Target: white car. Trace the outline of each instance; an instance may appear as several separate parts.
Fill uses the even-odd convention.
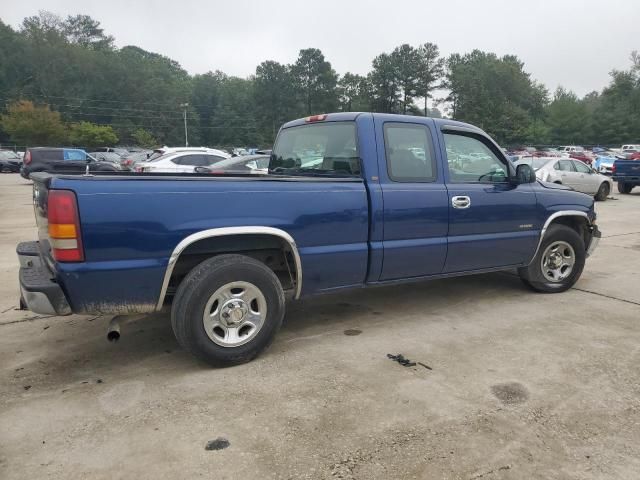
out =
[[[535,172],[538,179],[545,182],[567,185],[577,191],[594,196],[596,200],[604,201],[609,195],[612,190],[613,184],[612,180],[608,177],[599,173],[581,161],[569,158],[545,157],[538,157],[531,160],[525,160],[515,163],[516,166],[520,164],[527,164],[531,166]]]
[[[563,153],[569,154],[572,153],[582,153],[584,152],[584,148],[580,146],[569,145],[567,146],[558,146],[557,150]]]
[[[626,153],[629,151],[640,151],[640,145],[636,144],[628,144],[626,145],[622,145],[621,150],[622,153]]]
[[[230,158],[229,154],[220,150],[212,149],[180,149],[179,151],[166,153],[156,158],[149,159],[149,161],[136,164],[135,171],[140,172],[179,173],[195,173],[195,167],[208,167],[225,159]]]

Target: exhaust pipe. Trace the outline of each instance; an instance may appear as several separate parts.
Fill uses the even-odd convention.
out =
[[[111,342],[117,342],[120,338],[120,326],[119,317],[114,317],[110,322],[108,327],[107,334],[107,340]]]
[[[107,331],[107,340],[111,342],[116,342],[120,339],[121,335],[121,327],[125,324],[137,320],[146,316],[146,314],[138,314],[136,315],[122,315],[113,317],[108,326]]]

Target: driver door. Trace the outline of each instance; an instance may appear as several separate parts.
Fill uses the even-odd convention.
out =
[[[538,240],[540,228],[537,212],[536,197],[531,184],[516,184],[510,181],[510,167],[508,161],[492,141],[476,131],[456,130],[441,131],[441,142],[444,146],[442,156],[446,159],[445,168],[449,205],[448,250],[443,273],[452,273],[526,264],[530,261]]]

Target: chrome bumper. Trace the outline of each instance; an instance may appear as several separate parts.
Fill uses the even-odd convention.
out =
[[[601,238],[601,233],[596,225],[592,225],[591,237],[588,247],[587,245],[586,256],[588,257],[594,252],[598,245]]]

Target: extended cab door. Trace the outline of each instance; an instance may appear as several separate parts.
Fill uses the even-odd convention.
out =
[[[441,170],[436,159],[434,122],[430,119],[415,118],[410,121],[398,121],[398,117],[377,116],[375,120],[376,140],[378,147],[378,164],[383,200],[384,231],[383,236],[383,262],[380,281],[425,276],[441,273],[447,252],[448,200]]]
[[[512,168],[496,144],[483,134],[469,129],[443,126],[441,138],[448,195],[449,217],[448,250],[444,272],[451,273],[525,264],[531,260],[539,237],[539,222],[537,218],[536,197],[531,184],[517,185],[509,180]]]

